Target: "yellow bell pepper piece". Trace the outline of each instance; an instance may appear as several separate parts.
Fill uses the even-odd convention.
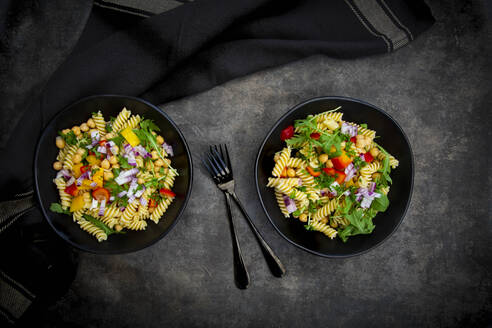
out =
[[[100,159],[97,159],[95,155],[90,155],[86,157],[86,160],[90,163],[88,164],[95,165],[100,165],[101,161]]]
[[[78,186],[78,189],[81,190],[89,190],[93,188],[89,185],[93,182],[91,180],[85,179],[84,179],[81,186]]]
[[[72,170],[74,174],[75,178],[76,178],[80,177],[81,173],[80,168],[84,165],[81,163],[77,163],[79,164],[75,164],[72,166]]]
[[[99,168],[93,175],[92,180],[97,183],[97,187],[103,187],[103,176],[104,170],[101,168]]]
[[[140,141],[137,135],[132,131],[131,127],[128,127],[126,128],[120,132],[121,134],[132,147],[133,147],[137,146],[140,142]]]
[[[78,195],[79,196],[74,197],[71,203],[70,210],[70,212],[73,212],[78,211],[84,208],[84,198],[82,194]]]

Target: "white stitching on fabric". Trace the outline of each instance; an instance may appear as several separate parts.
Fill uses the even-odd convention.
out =
[[[401,22],[399,19],[389,7],[386,3],[385,0],[380,0],[383,5],[385,6],[388,11],[397,22],[397,23],[401,25],[401,27],[405,29],[408,33],[410,35],[410,39],[413,40],[414,40],[414,37],[412,33],[409,28],[402,23]]]

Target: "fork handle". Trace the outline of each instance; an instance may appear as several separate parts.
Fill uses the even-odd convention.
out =
[[[245,265],[243,259],[235,227],[231,209],[231,203],[230,196],[226,191],[225,193],[227,206],[227,210],[230,223],[230,226],[233,244],[234,270],[235,281],[238,288],[242,289],[246,289],[250,282],[250,278]]]
[[[231,193],[232,197],[236,202],[245,218],[246,218],[250,226],[254,233],[256,238],[259,243],[264,256],[270,270],[274,276],[278,277],[282,277],[286,272],[285,268],[279,259],[274,253],[273,251],[264,239],[256,227],[243,206],[239,199],[235,193]]]

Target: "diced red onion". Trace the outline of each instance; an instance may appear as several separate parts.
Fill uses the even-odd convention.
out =
[[[129,165],[134,166],[136,166],[137,165],[135,155],[131,153],[127,155],[127,160]]]
[[[110,142],[109,140],[106,144],[110,147],[114,147],[116,144],[114,142],[110,140]]]
[[[147,150],[141,145],[137,145],[139,146],[134,147],[134,149],[137,154],[138,155],[144,157],[148,155],[149,154]]]
[[[100,139],[100,135],[99,131],[92,131],[90,135],[91,135],[92,143],[92,145],[96,145],[94,144],[97,143]]]
[[[130,186],[128,190],[127,197],[135,197],[137,196],[133,194],[138,186],[137,179],[135,178],[134,177],[131,181],[131,182]]]
[[[106,204],[106,199],[103,199],[101,202],[101,203],[98,214],[99,216],[103,216],[104,214],[104,212]]]
[[[71,185],[75,182],[75,178],[74,177],[70,177],[70,179],[66,182],[66,186],[70,186]]]
[[[354,137],[357,135],[358,131],[358,127],[355,125],[349,124],[345,122],[343,122],[341,128],[341,132],[344,134]]]
[[[337,192],[334,187],[338,187],[339,186],[338,181],[337,183],[336,181],[332,183],[329,187],[330,191],[329,194],[334,197],[338,196],[337,195]]]
[[[346,190],[343,194],[343,195],[348,196],[351,194],[350,190]]]
[[[148,202],[147,199],[146,199],[142,197],[141,199],[140,197],[140,204],[143,206],[147,206]]]
[[[92,201],[90,209],[96,209],[98,206],[98,202],[97,200],[93,198]]]
[[[129,197],[128,202],[130,204],[134,202],[135,201],[135,197],[134,196],[130,196],[132,197]]]
[[[303,185],[303,182],[301,178],[299,178],[298,181],[298,185],[301,186]]]
[[[164,143],[163,142],[162,147],[170,157],[174,156],[174,154],[172,146],[166,143]]]
[[[344,172],[346,175],[344,181],[348,181],[350,180],[356,175],[357,171],[354,166],[353,163],[351,163],[345,168]]]
[[[328,193],[325,189],[321,189],[320,194],[321,196],[325,196],[329,194]]]
[[[98,152],[102,154],[106,154],[107,152],[107,151],[106,147],[101,145],[101,147],[100,145],[97,149]]]
[[[368,194],[371,195],[374,193],[375,188],[376,184],[375,182],[371,182],[369,185],[369,190]]]
[[[369,198],[364,197],[362,200],[361,204],[361,208],[369,208],[372,202],[372,200],[373,199]]]
[[[136,168],[134,168],[129,170],[121,172],[117,178],[114,180],[120,185],[130,182],[132,180],[132,176],[137,174],[140,171]]]
[[[127,193],[127,191],[122,191],[116,195],[118,196],[116,197],[120,198],[124,197]]]
[[[113,197],[112,195],[109,199],[110,201],[114,201],[115,199],[114,195]]]
[[[72,177],[69,171],[65,169],[60,170],[57,174],[56,177],[57,178],[58,178],[62,176],[67,180],[68,180]]]
[[[289,214],[297,210],[297,208],[294,200],[289,197],[286,195],[284,195],[283,198],[284,202],[286,206],[286,208]]]
[[[120,207],[120,211],[123,212],[124,211],[126,207],[122,206],[124,207]]]
[[[90,187],[94,188],[97,187],[97,183],[95,182],[91,182]]]
[[[145,186],[143,186],[143,188],[135,192],[135,197],[141,197],[145,190]]]

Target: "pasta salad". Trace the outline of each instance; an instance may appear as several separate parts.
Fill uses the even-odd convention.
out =
[[[368,129],[367,125],[343,121],[343,113],[338,108],[315,115],[309,115],[306,119],[296,120],[294,125],[283,129],[279,138],[286,143],[286,147],[274,155],[275,164],[267,186],[274,188],[277,201],[281,212],[287,218],[292,216],[304,223],[307,230],[319,231],[331,239],[337,236],[345,243],[350,236],[372,233],[375,226],[372,220],[378,212],[384,212],[389,205],[388,194],[392,181],[389,173],[399,165],[398,160],[382,148],[376,141],[376,131]]]
[[[101,111],[92,114],[88,121],[72,128],[60,131],[55,142],[60,151],[52,167],[59,172],[53,181],[59,193],[60,202],[51,204],[51,211],[70,215],[79,227],[96,238],[100,242],[106,240],[109,234],[124,233],[126,229],[133,230],[146,230],[148,219],[157,224],[176,196],[172,189],[177,172],[170,164],[174,149],[157,133],[161,130],[150,120],[133,114],[124,107],[115,118],[111,117],[109,121],[105,120]]]

